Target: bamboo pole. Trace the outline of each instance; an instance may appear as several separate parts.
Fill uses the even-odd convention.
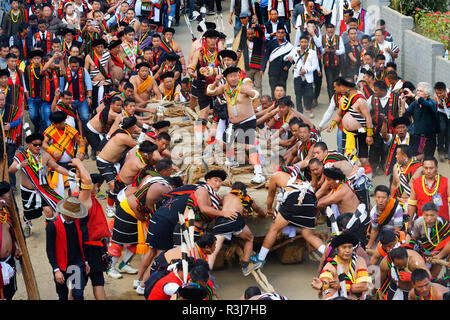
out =
[[[13,199],[14,195],[10,189],[9,196],[8,209],[13,225],[16,240],[22,254],[19,260],[26,289],[28,298],[30,300],[40,300],[39,292],[30,257],[22,230],[21,222],[17,213],[15,201]],[[8,163],[7,158],[5,141],[3,125],[3,121],[0,121],[1,125],[2,139],[3,153],[0,174],[1,180],[9,182]]]

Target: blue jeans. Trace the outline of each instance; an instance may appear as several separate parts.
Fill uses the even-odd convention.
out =
[[[341,129],[337,128],[337,141],[338,151],[343,154],[344,152],[344,148],[345,146],[343,144],[343,133]]]
[[[82,123],[83,128],[83,133],[84,133],[86,129],[85,129],[87,124],[89,120],[89,108],[87,100],[82,101],[76,100],[72,103],[72,105],[74,110],[79,112],[78,113],[78,114]],[[80,128],[77,129],[80,130]]]
[[[240,30],[242,26],[242,22],[241,24],[239,16],[236,16],[235,19],[234,33],[234,37],[236,37]]]
[[[44,128],[44,130],[50,126],[51,124],[51,120],[50,122],[49,117],[51,113],[51,103],[43,101],[41,107],[40,111],[41,121],[41,128]]]
[[[39,115],[42,103],[42,99],[38,98],[29,98],[28,101],[28,112],[31,120],[34,126],[35,133],[36,132],[42,132],[43,130],[44,129],[40,127],[40,115]]]
[[[164,8],[164,26],[167,27],[168,27],[169,19],[169,17],[172,17],[172,22],[175,14],[176,4],[172,4],[171,6],[170,4],[171,10],[170,14],[167,13],[168,9],[168,8],[166,5]]]

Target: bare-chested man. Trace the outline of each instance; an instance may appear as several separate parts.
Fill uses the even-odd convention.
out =
[[[162,96],[158,86],[156,82],[150,74],[150,65],[145,62],[136,65],[136,69],[138,72],[138,74],[130,77],[130,82],[134,87],[134,96],[133,96],[136,101],[138,107],[145,107],[153,98],[157,100],[161,100]]]
[[[93,102],[91,108],[93,109],[97,107],[100,103],[105,93],[109,92],[113,83],[111,77],[108,63],[110,56],[110,52],[106,48],[107,44],[106,40],[101,38],[92,40],[92,51],[85,58],[85,69],[88,71],[91,78],[93,89],[92,93],[93,95]]]
[[[408,300],[444,300],[443,296],[447,293],[448,295],[449,289],[441,284],[431,282],[430,276],[426,270],[418,268],[412,272],[411,277],[411,281],[413,288],[409,293]]]
[[[364,96],[357,91],[356,85],[352,82],[342,78],[338,78],[335,82],[336,93],[343,95],[339,102],[339,108],[337,114],[328,129],[329,133],[341,120],[346,134],[346,149],[345,154],[354,160],[356,153],[367,175],[372,172],[368,159],[368,146],[373,144],[373,126],[371,117],[367,102]],[[355,143],[357,139],[357,144]]]
[[[298,141],[285,153],[284,157],[288,165],[291,164],[296,164],[303,171],[308,165],[309,160],[313,158],[313,147],[320,137],[316,134],[313,134],[311,130],[311,126],[299,119],[295,117],[289,121],[289,126],[293,137]]]
[[[101,173],[109,187],[108,200],[106,211],[107,216],[112,216],[114,211],[114,202],[115,198],[114,191],[114,182],[120,170],[121,165],[126,155],[126,152],[136,146],[137,142],[131,135],[137,130],[136,121],[137,123],[136,117],[132,116],[123,119],[122,123],[119,129],[114,133],[100,152],[97,157],[97,166],[100,173]]]
[[[170,72],[163,73],[160,77],[161,82],[159,86],[159,88],[162,94],[164,100],[168,101],[172,101],[179,102],[180,98],[181,87],[176,81],[176,77],[175,79],[174,74],[172,71],[168,71]]]
[[[90,145],[97,153],[101,151],[102,146],[106,143],[107,139],[106,135],[117,117],[119,117],[122,111],[122,107],[123,103],[121,98],[117,96],[112,97],[109,105],[99,106],[97,110],[97,114],[89,120],[87,124],[86,137]]]
[[[111,79],[114,85],[116,85],[123,79],[125,66],[121,57],[119,53],[121,44],[122,44],[122,40],[112,40],[108,47],[110,55],[108,62],[108,68]]]
[[[195,143],[202,146],[204,137],[203,137],[213,100],[207,92],[208,85],[213,83],[218,78],[214,76],[214,71],[220,64],[216,43],[220,32],[210,29],[203,34],[204,45],[196,51],[192,58],[192,61],[187,69],[189,75],[192,79],[191,96],[190,108],[194,109],[197,102],[200,109],[198,122],[194,125],[195,137]]]
[[[407,249],[404,247],[399,247],[392,249],[380,264],[380,277],[382,285],[379,291],[384,300],[408,300],[409,293],[413,286],[411,280],[411,272],[413,272],[417,269],[424,269],[431,276],[423,258],[416,251]]]
[[[44,138],[43,134],[36,133],[26,137],[26,148],[15,155],[14,160],[9,168],[9,173],[14,174],[21,169],[21,183],[20,187],[24,214],[24,218],[26,225],[24,229],[25,236],[31,235],[31,220],[38,218],[44,213],[48,221],[54,218],[54,211],[56,204],[62,199],[55,191],[48,187],[46,168],[50,168],[61,174],[71,177],[75,177],[75,173],[68,170],[58,165],[48,153],[41,151]]]
[[[333,150],[329,150],[325,142],[321,141],[314,144],[313,149],[313,156],[322,162],[324,168],[328,168],[332,167],[340,169],[344,173],[348,180],[350,185],[358,197],[358,199],[366,205],[367,210],[370,210],[369,187],[370,181],[369,177],[365,174],[364,169],[352,164],[345,156],[338,152]],[[321,198],[323,193],[319,190],[316,197]],[[319,181],[324,178],[317,175]],[[312,166],[309,170],[313,170]],[[318,185],[322,185],[321,181]]]
[[[217,239],[216,247],[214,253],[210,255],[208,261],[211,271],[212,269],[217,255],[221,249],[225,239],[231,240],[232,236],[234,235],[244,240],[242,264],[242,271],[245,277],[262,265],[262,262],[250,262],[250,257],[253,250],[253,234],[247,225],[243,216],[253,216],[255,213],[259,216],[265,216],[265,212],[258,206],[256,204],[252,198],[248,196],[245,184],[241,182],[236,182],[231,186],[231,190],[223,199],[223,208],[235,211],[238,215],[236,219],[231,220],[224,217],[216,217],[213,232]]]
[[[155,144],[149,141],[144,141],[136,146],[128,152],[123,165],[119,173],[115,182],[114,194],[116,194],[121,190],[127,186],[132,184],[134,179],[141,169],[143,169],[149,165],[155,164],[157,162],[152,158],[153,152],[158,148]]]
[[[232,165],[236,162],[234,150],[234,141],[244,144],[245,150],[248,150],[249,155],[249,159],[254,168],[254,176],[250,182],[258,184],[265,182],[265,178],[262,173],[262,169],[261,162],[256,145],[256,116],[252,105],[252,101],[260,96],[258,91],[254,89],[251,82],[243,82],[240,73],[240,69],[236,67],[229,67],[223,71],[223,75],[218,75],[213,83],[207,87],[207,94],[213,96],[219,95],[225,93],[227,100],[227,108],[230,121],[229,127],[227,130],[227,160],[226,165]],[[223,76],[226,80],[226,84],[218,85]]]
[[[119,116],[116,117],[108,133],[109,136],[113,133],[118,129],[120,124],[124,118],[131,116],[135,116],[137,120],[137,126],[141,128],[143,127],[144,123],[149,124],[153,123],[151,119],[152,115],[146,116],[137,116],[136,113],[136,101],[132,98],[128,98],[123,101],[123,106],[122,111]]]
[[[367,244],[367,239],[365,239],[364,234],[367,230],[368,225],[370,222],[370,218],[367,213],[367,209],[364,204],[361,204],[358,198],[349,185],[345,183],[346,176],[340,169],[332,167],[334,168],[326,168],[323,170],[323,174],[326,180],[322,186],[322,188],[327,188],[331,191],[319,199],[317,206],[318,210],[325,210],[327,206],[330,206],[336,218],[340,215],[346,213],[354,213],[352,220],[348,223],[348,227],[355,225],[358,231],[358,235],[363,243]]]
[[[16,267],[14,258],[19,259],[21,255],[21,251],[15,244],[16,241],[14,233],[13,223],[10,214],[8,204],[10,201],[10,191],[11,187],[9,183],[3,180],[0,184],[0,261],[3,279],[2,286],[0,289],[2,293],[2,297],[6,300],[12,300],[13,297],[17,289],[16,276]],[[7,275],[6,279],[3,275]],[[9,281],[7,284],[5,280]]]

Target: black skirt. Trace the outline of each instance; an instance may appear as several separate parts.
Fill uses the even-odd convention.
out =
[[[317,209],[316,208],[316,202],[317,200],[314,194],[310,193],[306,193],[301,206],[298,205],[298,199],[301,192],[291,192],[286,199],[280,207],[279,211],[283,218],[287,220],[291,224],[297,227],[299,227],[311,229],[315,229],[315,222]]]

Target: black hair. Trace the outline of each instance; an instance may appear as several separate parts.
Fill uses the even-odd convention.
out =
[[[293,106],[293,103],[290,97],[291,96],[285,96],[283,97],[278,100],[278,105],[282,104],[290,107]]]
[[[384,60],[385,62],[386,59],[384,55],[382,54],[377,54],[375,58],[375,60],[376,62],[382,60]]]
[[[329,150],[328,149],[327,144],[325,142],[321,141],[317,142],[316,142],[313,147],[315,148],[319,148],[323,151]]]
[[[293,117],[289,122],[289,126],[291,126],[297,124],[299,127],[303,122],[300,118],[296,117]]]
[[[167,158],[163,158],[159,160],[158,160],[155,166],[157,172],[161,172],[163,170],[169,169],[171,168],[173,164],[172,160],[171,160]]]
[[[158,134],[157,139],[158,140],[162,140],[162,139],[166,140],[170,142],[171,140],[171,139],[170,135],[166,132],[162,132]]]
[[[161,35],[157,33],[154,33],[152,36],[152,38],[159,38],[161,41]]]
[[[394,68],[392,69],[397,70],[397,64],[394,62],[390,62],[386,64],[386,68]]]
[[[128,82],[126,83],[125,83],[123,87],[125,89],[123,90],[130,89],[134,89],[134,85],[132,83]]]
[[[251,286],[246,289],[244,293],[244,298],[247,300],[255,296],[260,295],[261,295],[261,291],[259,287],[255,286]]]
[[[326,25],[326,29],[330,29],[335,28],[335,25],[331,23],[327,23]]]
[[[408,256],[407,249],[404,247],[399,247],[395,248],[390,251],[390,255],[393,262],[395,259],[399,260],[403,260],[408,258]]]
[[[304,40],[302,39],[307,39],[305,40],[309,41],[309,36],[305,34],[304,34],[300,36],[299,41]]]
[[[438,212],[439,210],[435,203],[431,202],[427,202],[429,203],[425,203],[422,207],[422,209],[421,207],[422,212],[427,211],[431,211]]]
[[[315,164],[322,165],[324,164],[317,158],[313,158],[309,160],[308,165],[309,166],[315,163]]]
[[[385,81],[381,80],[379,80],[374,83],[374,87],[377,87],[379,89],[387,92],[388,91],[388,87]]]
[[[356,18],[350,18],[348,24],[353,23],[358,23],[358,19]]]
[[[171,177],[165,177],[166,180],[174,189],[180,187],[184,185],[182,178],[178,176],[175,176]]]
[[[411,158],[413,156],[412,152],[413,154],[412,150],[409,145],[403,144],[402,144],[398,146],[398,149],[403,153],[409,158]]]
[[[433,156],[425,156],[423,160],[423,164],[426,161],[433,161],[437,167],[438,165],[438,160]]]
[[[393,80],[397,80],[399,79],[398,76],[397,72],[393,70],[392,70],[388,72],[387,71],[386,77],[389,79]]]
[[[124,105],[125,106],[131,103],[136,103],[136,100],[132,98],[128,98],[126,99],[125,99],[123,103]]]
[[[437,90],[446,90],[446,84],[443,82],[436,82],[434,86],[434,89]]]
[[[122,100],[119,96],[115,96],[111,98],[110,103],[111,104],[112,104],[118,101],[122,101]]]
[[[380,233],[380,243],[383,245],[396,241],[396,237],[395,233],[391,230],[382,229]]]
[[[190,83],[190,79],[186,77],[182,79],[181,82],[183,84],[189,84]]]
[[[385,192],[389,197],[390,193],[390,189],[385,185],[378,185],[375,189],[375,195],[377,191],[378,192]]]
[[[215,235],[213,233],[209,232],[205,232],[200,236],[196,242],[196,243],[200,248],[204,248],[208,246],[208,247],[212,247],[215,241],[217,240]]]
[[[371,41],[371,37],[370,36],[365,34],[365,35],[362,36],[361,41],[366,39],[370,41],[369,42]]]
[[[148,140],[145,140],[139,144],[139,151],[143,152],[144,153],[148,153],[153,152],[158,149],[157,148],[156,144]]]
[[[375,55],[373,51],[366,51],[366,54],[365,52],[364,56],[368,55],[369,56],[373,59],[375,59]]]
[[[416,90],[415,89],[415,87],[413,83],[409,81],[405,81],[403,84],[402,89],[408,88],[409,89],[412,91]]]
[[[68,96],[72,97],[72,93],[70,91],[66,90],[64,90],[61,94],[61,96]]]
[[[426,270],[421,268],[416,268],[411,274],[411,283],[413,283],[413,284],[418,281],[421,281],[426,279],[430,279],[430,276]]]
[[[232,184],[231,189],[240,190],[245,193],[247,192],[247,188],[245,184],[241,182],[237,181]]]
[[[191,281],[197,283],[201,281],[207,282],[209,279],[209,273],[207,269],[203,266],[200,266],[198,265],[194,267],[189,273]]]
[[[385,20],[381,19],[379,21],[378,19],[377,25],[384,26],[385,26]]]

